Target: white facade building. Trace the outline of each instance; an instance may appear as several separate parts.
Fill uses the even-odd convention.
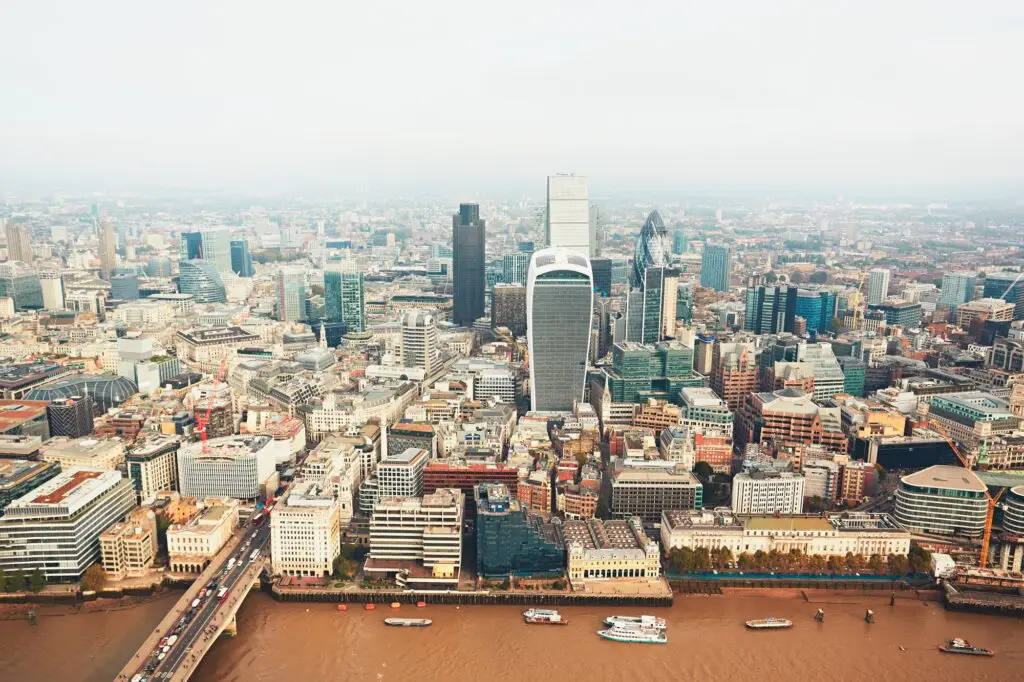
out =
[[[867,284],[867,302],[869,305],[874,304],[879,304],[885,301],[888,295],[890,276],[890,271],[883,268],[876,268],[869,271],[869,276]]]
[[[329,575],[333,569],[333,562],[340,554],[341,522],[338,501],[329,485],[312,481],[296,481],[291,488],[275,506],[271,514],[271,535],[272,569],[275,574],[299,576],[318,576]]]
[[[430,453],[423,449],[409,448],[402,452],[384,459],[377,465],[377,477],[381,497],[417,497],[423,494],[423,471],[430,458]]]
[[[201,502],[202,507],[197,514],[183,524],[172,524],[166,532],[170,571],[177,573],[201,573],[210,562],[229,540],[239,521],[239,502],[231,498],[207,498]]]
[[[287,449],[287,442],[275,441],[267,436],[249,436],[239,435],[207,440],[205,451],[202,443],[184,444],[177,453],[180,493],[185,496],[196,497],[230,497],[238,499],[256,499],[270,487],[276,488],[275,451],[274,443],[280,443]]]
[[[588,259],[591,254],[590,215],[588,193],[588,181],[586,177],[571,175],[557,175],[547,177],[547,188],[546,236],[548,247],[564,247]]]
[[[740,473],[734,477],[732,491],[732,510],[738,514],[800,514],[803,510],[804,488],[804,476],[795,473],[758,470],[748,473]]]

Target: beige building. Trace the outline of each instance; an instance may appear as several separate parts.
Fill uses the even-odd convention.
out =
[[[167,539],[170,571],[177,573],[200,573],[227,542],[238,523],[239,502],[231,498],[206,498],[197,514],[184,523],[171,525],[167,531]]]
[[[662,546],[665,552],[675,548],[708,549],[728,548],[735,556],[775,550],[784,554],[796,549],[805,555],[834,556],[845,557],[846,553],[867,557],[876,554],[884,557],[890,554],[907,555],[910,547],[910,532],[889,515],[851,512],[824,517],[807,515],[762,515],[740,516],[727,509],[712,510],[675,510],[663,512],[661,528]]]
[[[980,317],[985,320],[998,321],[1012,321],[1016,304],[1004,300],[992,298],[983,298],[956,306],[956,324],[962,329],[968,329],[974,319]]]
[[[340,555],[341,515],[338,500],[329,484],[303,480],[296,482],[286,494],[275,506],[271,514],[271,552],[273,573],[281,575],[306,576],[321,576],[332,573],[334,560]]]
[[[150,509],[136,509],[127,516],[124,521],[116,522],[99,536],[101,562],[109,580],[120,580],[130,577],[143,577],[152,566],[157,552],[157,539],[155,515]]]
[[[57,462],[63,470],[82,467],[109,470],[117,469],[125,460],[125,446],[119,438],[101,438],[87,437],[72,439],[63,436],[53,438],[42,445],[40,451],[42,460]]]
[[[584,521],[566,521],[563,527],[563,539],[568,552],[567,573],[575,588],[579,589],[582,583],[591,580],[624,579],[632,578],[655,579],[660,577],[661,567],[660,556],[657,544],[644,533],[640,518],[633,518],[628,520],[610,521],[591,519]]]

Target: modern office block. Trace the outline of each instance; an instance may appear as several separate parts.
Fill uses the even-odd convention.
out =
[[[242,277],[252,278],[254,274],[251,253],[250,253],[248,241],[244,239],[230,241],[231,261],[231,271]]]
[[[557,175],[547,177],[546,239],[548,248],[559,247],[564,248],[584,258],[589,258],[591,254],[590,233],[590,217],[587,178],[573,175]]]
[[[725,291],[729,289],[732,270],[732,252],[730,247],[723,245],[718,245],[707,243],[704,247],[701,263],[700,283],[702,287],[709,288],[719,291]]]
[[[453,216],[453,320],[456,324],[471,327],[476,319],[484,316],[485,308],[485,246],[486,238],[485,221],[479,217],[479,206],[475,204],[460,204],[459,212]]]

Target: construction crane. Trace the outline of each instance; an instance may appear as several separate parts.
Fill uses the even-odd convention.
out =
[[[854,330],[859,329],[859,322],[863,320],[863,313],[861,310],[862,291],[866,276],[866,272],[862,272],[859,279],[857,290],[853,297],[853,301],[852,305],[853,311],[853,315],[852,326]]]
[[[206,409],[202,419],[197,412],[197,427],[200,431],[202,446],[202,451],[205,455],[208,451],[207,441],[208,437],[208,425],[210,421],[218,387],[222,384],[226,373],[226,366],[228,355],[226,352],[222,357],[213,384],[210,395],[205,398]]]
[[[1002,487],[994,497],[985,485],[985,494],[987,502],[986,516],[979,559],[979,567],[984,568],[987,564],[994,513],[997,504],[1007,489]],[[965,469],[970,470],[971,468],[969,459],[951,437],[943,426],[933,419],[929,419],[928,424],[934,428],[944,439]],[[980,455],[984,456],[987,449],[983,441]]]

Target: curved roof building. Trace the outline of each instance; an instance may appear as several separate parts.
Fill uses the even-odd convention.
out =
[[[226,302],[226,291],[225,286],[219,274],[212,263],[205,260],[194,259],[179,262],[179,292],[183,294],[193,294],[196,303]]]
[[[559,246],[535,252],[531,261],[527,282],[527,302],[528,336],[530,358],[531,406],[534,411],[570,411],[575,401],[582,401],[589,350],[593,299],[593,278],[590,260],[574,251]]]
[[[647,268],[651,266],[663,266],[668,264],[671,245],[668,240],[667,231],[659,212],[655,210],[649,214],[642,227],[636,243],[634,259],[630,282],[633,287],[641,289],[644,285],[644,276]]]
[[[96,375],[77,374],[63,377],[55,381],[36,387],[25,396],[25,400],[54,401],[67,398],[88,395],[101,413],[113,407],[117,407],[139,391],[135,383],[121,376],[112,374]]]

